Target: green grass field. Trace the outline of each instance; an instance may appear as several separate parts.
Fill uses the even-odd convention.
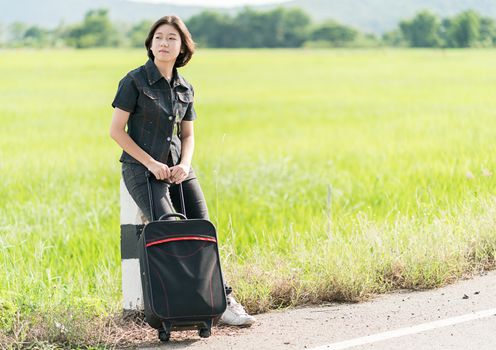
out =
[[[207,198],[210,214],[220,236],[224,270],[238,297],[254,313],[274,308],[333,300],[356,301],[397,288],[431,288],[495,266],[496,240],[495,154],[496,122],[496,50],[377,50],[201,50],[181,73],[195,86],[197,114],[194,166]],[[112,102],[120,77],[145,61],[145,50],[31,51],[0,51],[0,343],[15,346],[26,344],[72,346],[121,344],[115,320],[121,309],[119,210],[120,149],[108,136]]]

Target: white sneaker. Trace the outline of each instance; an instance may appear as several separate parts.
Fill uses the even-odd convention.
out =
[[[227,325],[236,326],[249,326],[256,322],[256,318],[246,313],[245,309],[241,304],[237,303],[235,299],[231,295],[227,295],[227,303],[228,303],[226,311],[222,315],[219,321],[223,324]]]

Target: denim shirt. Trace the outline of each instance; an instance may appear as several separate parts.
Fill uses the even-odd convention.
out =
[[[173,76],[170,83],[164,78],[153,61],[149,59],[146,64],[129,72],[119,83],[118,89],[112,105],[130,113],[127,125],[127,132],[136,143],[154,159],[163,163],[168,163],[169,152],[174,165],[179,163],[181,152],[180,125],[181,121],[192,121],[196,119],[196,115],[193,105],[193,98],[194,94],[193,87],[178,73],[175,67],[173,71]],[[140,163],[124,151],[119,161],[127,163]]]

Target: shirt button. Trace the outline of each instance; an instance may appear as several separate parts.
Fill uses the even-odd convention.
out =
[[[171,141],[171,137],[167,137],[167,141]]]
[[[169,120],[173,120],[173,116],[169,116],[168,118]]]

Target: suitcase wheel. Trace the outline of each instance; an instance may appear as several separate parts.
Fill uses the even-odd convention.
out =
[[[210,337],[211,333],[211,330],[207,328],[201,328],[199,331],[199,336],[202,338],[206,338]]]
[[[158,334],[160,341],[165,342],[169,341],[170,337],[170,332],[165,331],[165,330],[162,329],[158,331]]]

